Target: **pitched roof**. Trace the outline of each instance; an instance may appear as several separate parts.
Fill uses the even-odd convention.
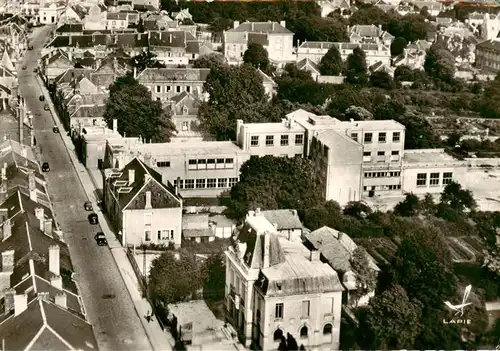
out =
[[[482,42],[477,44],[476,47],[476,48],[480,48],[489,50],[500,51],[500,41],[498,41],[494,39],[485,41]]]
[[[262,215],[271,223],[277,225],[277,230],[302,229],[303,226],[299,218],[296,210],[281,209],[279,210],[269,210],[261,211],[261,215]]]
[[[27,304],[26,310],[17,316],[12,316],[0,324],[0,333],[5,344],[6,349],[11,350],[28,350],[51,349],[56,350],[65,349],[93,350],[97,349],[97,343],[93,334],[92,326],[84,320],[70,313],[66,310],[40,297]]]
[[[83,32],[83,24],[79,23],[66,23],[60,26],[56,29],[56,33],[79,33]]]
[[[106,110],[106,105],[80,105],[70,117],[73,118],[78,118],[99,117],[103,117]]]
[[[309,67],[313,70],[318,74],[320,73],[318,65],[313,61],[306,57],[306,58],[303,59],[296,63],[297,68],[303,70],[301,69],[306,69]]]
[[[279,23],[275,22],[247,22],[242,23],[236,28],[230,29],[225,32],[239,32],[258,33],[281,34],[294,34],[289,30],[283,26]]]
[[[184,81],[199,81],[204,82],[210,71],[210,69],[200,68],[201,69],[189,68],[147,68],[139,74],[138,73],[137,80],[142,83],[159,82]]]

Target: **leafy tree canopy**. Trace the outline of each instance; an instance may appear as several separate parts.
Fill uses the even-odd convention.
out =
[[[360,47],[356,47],[353,51],[353,53],[348,56],[347,61],[347,76],[346,81],[352,84],[363,85],[367,82],[367,72],[366,55],[364,51]]]
[[[442,81],[448,83],[452,82],[454,78],[455,68],[455,59],[453,55],[447,50],[447,48],[440,44],[433,44],[429,50],[428,50],[424,64],[424,69],[427,74],[431,77],[438,81]]]
[[[354,302],[356,306],[360,298],[374,291],[376,287],[377,283],[377,273],[372,267],[368,258],[369,257],[367,252],[362,246],[358,246],[353,252],[350,262],[352,268],[355,274],[356,278],[356,290],[351,292],[351,296]]]
[[[248,47],[243,56],[243,60],[244,62],[253,66],[258,69],[265,70],[268,68],[269,64],[268,52],[261,44],[255,43],[250,43]]]
[[[147,68],[162,68],[166,67],[165,65],[160,62],[156,59],[157,55],[147,50],[148,51],[144,51],[137,55],[130,58],[130,62],[131,66],[137,68],[138,71],[142,71]]]
[[[110,92],[104,116],[108,126],[112,126],[114,118],[118,121],[118,131],[129,136],[140,136],[147,140],[151,140],[154,142],[168,142],[170,138],[175,130],[175,126],[171,120],[170,116],[165,112],[160,101],[153,101],[151,97],[151,92],[144,86],[140,84],[130,74],[119,78],[110,86]]]
[[[466,210],[474,210],[477,206],[476,202],[473,197],[472,192],[469,190],[462,189],[462,187],[459,183],[452,181],[451,183],[447,184],[441,195],[441,203],[447,204],[453,209],[462,212]]]
[[[319,64],[319,70],[322,75],[333,76],[339,75],[342,71],[343,67],[343,62],[339,50],[334,44],[322,58]]]
[[[376,71],[378,72],[373,72],[370,76],[370,82],[373,87],[378,87],[383,89],[390,90],[395,89],[395,84],[392,78],[387,72],[383,71]]]
[[[196,68],[217,68],[225,64],[225,59],[223,55],[215,53],[212,54],[204,55],[203,55],[196,59],[193,63],[193,67]]]
[[[397,56],[403,53],[405,48],[407,47],[407,43],[408,44],[406,39],[402,37],[398,37],[394,39],[394,40],[391,44],[391,48],[390,46],[392,56]]]

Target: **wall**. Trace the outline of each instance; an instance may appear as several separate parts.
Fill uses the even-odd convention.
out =
[[[192,93],[198,96],[202,96],[204,82],[200,81],[181,81],[159,82],[150,82],[139,79],[140,83],[148,88],[151,92],[153,101],[158,99],[158,98],[162,101],[166,101],[179,94],[184,91]]]
[[[170,242],[174,242],[176,247],[180,247],[181,243],[182,217],[182,207],[177,208],[133,210],[124,210],[123,227],[123,235],[124,241],[123,245],[134,245],[138,246],[145,242],[145,230],[151,230],[151,241],[146,243],[163,244],[167,245]],[[174,229],[174,240],[157,240],[157,234],[158,230],[171,230]],[[145,226],[145,214],[151,213],[152,217],[151,226]]]
[[[278,132],[272,132],[264,130],[256,132],[249,132],[244,124],[240,127],[238,140],[241,148],[247,151],[252,155],[260,156],[271,155],[278,157],[279,156],[286,156],[293,157],[297,155],[303,156],[304,152],[304,147],[305,135],[303,128],[296,124],[290,128],[283,126],[283,130]],[[288,144],[283,146],[281,144],[281,136],[283,135],[288,136]],[[273,136],[273,145],[266,145],[266,140],[267,136]],[[252,136],[258,136],[258,145],[252,145]],[[296,145],[296,135],[302,135],[302,142]]]
[[[272,350],[278,348],[280,342],[275,342],[273,336],[275,331],[279,328],[282,330],[285,336],[289,333],[294,336],[299,346],[303,345],[308,349],[312,347],[324,350],[338,350],[339,344],[342,301],[342,292],[326,292],[328,293],[303,294],[299,295],[271,297],[262,298],[262,295],[256,293],[256,303],[255,310],[261,309],[261,321],[260,326],[262,334],[262,341],[261,345],[263,350]],[[310,301],[310,316],[306,317],[302,316],[302,301]],[[283,319],[276,319],[275,316],[276,303],[283,303]],[[333,326],[331,335],[323,335],[323,327],[330,322]],[[300,330],[303,326],[307,326],[308,330],[308,338],[300,338]]]
[[[403,171],[403,181],[402,186],[403,192],[410,192],[416,194],[437,193],[441,193],[446,185],[447,184],[443,184],[443,173],[452,173],[452,179],[464,185],[467,169],[467,168],[463,166],[444,165],[431,167],[427,167],[415,165],[410,168],[406,166]],[[421,173],[427,174],[426,182],[426,186],[417,186],[417,175]],[[430,185],[430,173],[439,173],[439,185]]]

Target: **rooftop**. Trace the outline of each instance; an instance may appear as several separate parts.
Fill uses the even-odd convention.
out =
[[[444,149],[420,149],[416,150],[404,150],[403,163],[408,165],[415,164],[455,164],[462,163],[462,161],[456,159],[450,155],[447,154]]]
[[[177,155],[192,156],[238,154],[243,152],[241,150],[237,145],[230,141],[209,141],[174,143],[139,143],[132,146],[128,145],[122,140],[114,142],[111,146],[113,150],[134,151],[144,154],[148,153],[153,156],[173,156]]]
[[[226,32],[240,32],[259,33],[282,34],[294,34],[280,23],[276,22],[249,22],[247,21],[236,26],[236,28],[230,29]]]
[[[269,210],[261,211],[262,216],[263,216],[271,223],[277,225],[277,230],[302,229],[303,226],[299,218],[296,210],[282,209],[278,210]]]

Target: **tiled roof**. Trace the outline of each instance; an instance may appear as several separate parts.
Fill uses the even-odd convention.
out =
[[[165,32],[157,31],[150,32],[149,45],[152,46],[175,47],[180,47],[184,48],[186,45],[187,36],[190,36],[190,40],[195,39],[192,35],[186,32],[180,31],[168,31],[170,32],[164,31]]]
[[[83,31],[83,24],[79,23],[67,23],[60,26],[56,29],[56,33],[82,33]]]
[[[302,229],[303,226],[299,218],[296,210],[280,209],[282,210],[271,210],[261,211],[261,215],[263,215],[269,222],[273,224],[277,224],[277,229],[280,230],[298,229]]]
[[[71,115],[71,118],[93,117],[103,117],[106,110],[106,106],[104,105],[92,105],[88,106],[80,105],[76,111]]]
[[[108,11],[107,16],[107,20],[125,20],[127,19],[127,15],[128,14],[119,12],[115,13],[109,13]]]
[[[300,60],[296,65],[298,69],[304,69],[308,66],[309,66],[319,74],[319,68],[317,64],[313,61],[308,58],[303,58],[305,59]]]
[[[381,35],[381,31],[377,26],[373,25],[356,25],[351,28],[351,34],[354,33],[362,37],[378,37]]]
[[[191,40],[186,43],[186,53],[191,54],[199,54],[200,52],[200,47],[201,43],[199,41]]]
[[[24,312],[17,316],[12,316],[0,324],[0,334],[7,350],[39,350],[43,349],[60,350],[66,349],[93,350],[97,349],[97,343],[93,334],[92,326],[84,320],[70,313],[66,310],[40,297],[30,302]]]
[[[495,39],[491,40],[484,41],[476,45],[476,48],[488,49],[489,50],[500,51],[500,41],[494,40]]]
[[[206,79],[210,70],[202,68],[198,69],[192,68],[147,68],[137,76],[137,80],[141,83],[160,82],[183,81],[197,81],[204,82]]]
[[[71,6],[71,9],[78,15],[80,19],[84,19],[87,13],[87,10],[83,7],[78,4]]]
[[[236,28],[231,29],[226,32],[239,32],[258,33],[281,34],[294,34],[285,27],[283,27],[280,23],[274,22],[268,21],[270,22],[246,22],[242,23]]]

